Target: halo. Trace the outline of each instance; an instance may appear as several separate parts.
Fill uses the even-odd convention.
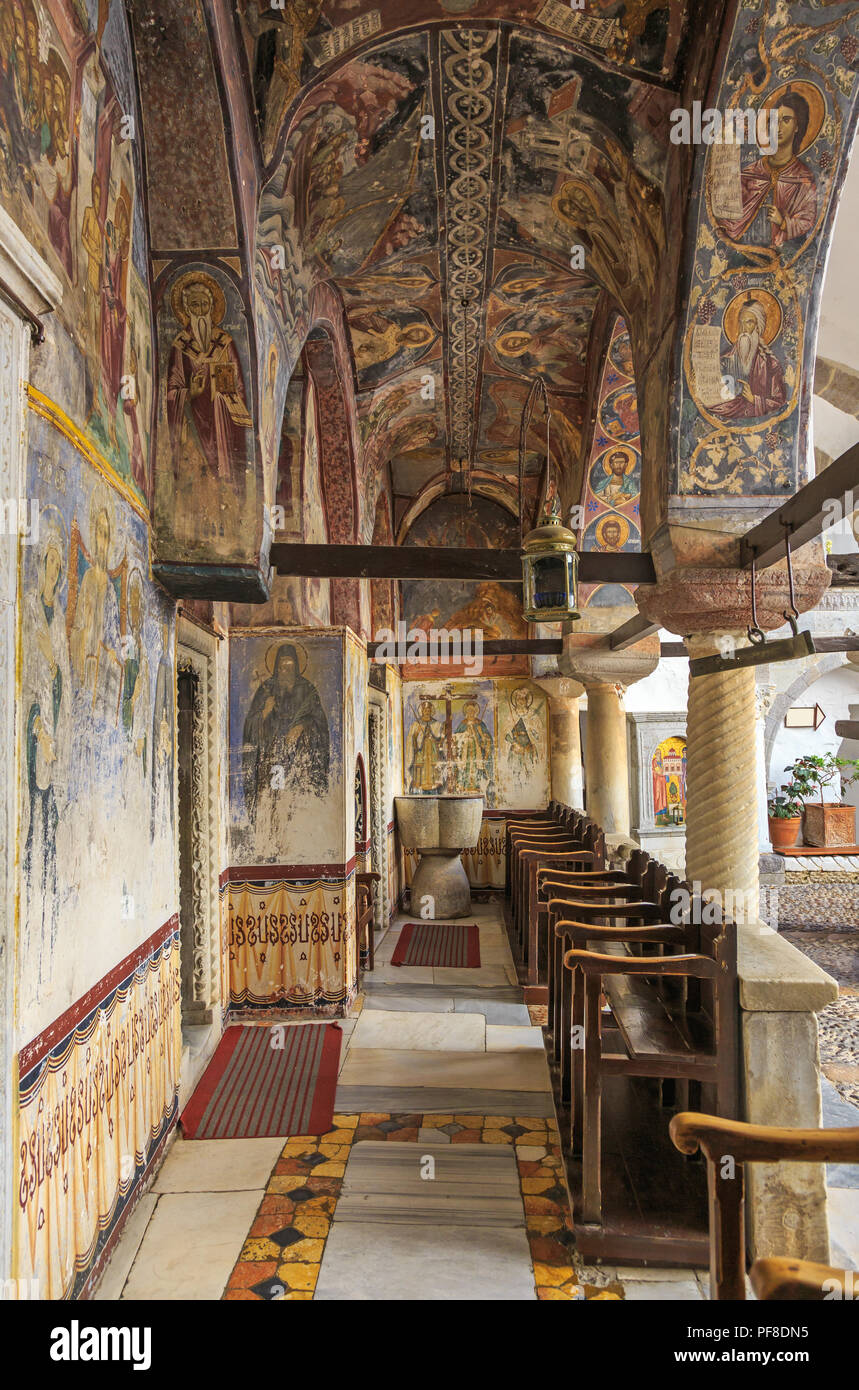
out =
[[[511,708],[515,714],[517,711],[516,701],[519,696],[523,697],[525,706],[524,713],[529,712],[533,704],[533,692],[526,686],[519,686],[510,692],[510,700]]]
[[[597,542],[601,546],[605,544],[603,537],[604,528],[608,522],[616,522],[620,529],[620,537],[616,548],[621,549],[629,538],[630,530],[628,519],[615,512],[609,512],[598,520],[595,527],[595,534]]]
[[[103,511],[107,514],[110,531],[110,542],[107,560],[108,569],[110,565],[110,550],[113,546],[115,537],[114,517],[110,497],[106,489],[101,484],[96,483],[91,496],[89,512],[89,546],[94,553],[97,516]]]
[[[49,549],[53,548],[58,551],[60,562],[60,572],[57,582],[57,591],[61,588],[66,578],[68,567],[68,539],[65,521],[59,510],[50,504],[39,509],[39,571],[41,572]]]
[[[213,306],[212,313],[212,324],[216,326],[222,322],[226,311],[226,303],[224,293],[217,281],[205,271],[190,271],[180,276],[174,284],[170,292],[170,302],[174,317],[186,328],[188,321],[188,316],[181,302],[183,290],[195,284],[203,284],[212,295]]]
[[[274,674],[277,654],[282,647],[290,646],[296,651],[299,667],[299,675],[304,675],[308,661],[306,650],[300,642],[286,638],[268,646],[265,657],[265,666],[270,676]]]
[[[609,446],[598,458],[606,475],[611,475],[611,468],[609,462],[610,456],[619,453],[627,456],[627,465],[624,471],[624,476],[628,475],[634,470],[637,460],[637,455],[627,446],[617,444]]]
[[[267,361],[266,379],[271,377],[272,364],[277,368],[278,358],[277,346],[273,343],[269,350]]]
[[[723,331],[730,342],[735,343],[738,335],[739,317],[742,304],[750,299],[758,302],[766,309],[766,321],[762,339],[768,346],[780,333],[782,318],[782,310],[778,300],[767,290],[757,289],[741,291],[731,299],[726,307],[723,318]]]
[[[533,334],[524,330],[510,329],[496,335],[495,344],[498,351],[505,357],[520,357],[529,351],[533,343]],[[513,338],[526,338],[525,344],[516,348],[503,346],[504,341]]]
[[[798,153],[802,153],[813,144],[819,133],[826,114],[825,98],[819,88],[811,82],[800,80],[792,80],[777,87],[762,103],[762,109],[769,110],[779,105],[781,99],[789,89],[799,95],[803,96],[808,104],[809,112],[809,123]]]

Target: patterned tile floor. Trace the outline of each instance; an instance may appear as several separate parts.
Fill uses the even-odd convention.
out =
[[[312,1136],[288,1139],[271,1177],[258,1212],[224,1294],[226,1300],[312,1300],[351,1145],[362,1140],[416,1142],[428,1131],[449,1137],[450,1142],[514,1145],[537,1298],[544,1300],[615,1299],[624,1296],[617,1280],[600,1286],[581,1282],[573,1265],[569,1208],[555,1121],[524,1117],[462,1115],[365,1113],[357,1115],[334,1115],[335,1130],[320,1137]]]

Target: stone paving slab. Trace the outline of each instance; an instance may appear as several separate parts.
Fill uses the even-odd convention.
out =
[[[536,1301],[536,1294],[525,1228],[490,1227],[477,1229],[459,1226],[406,1223],[399,1225],[376,1225],[335,1220],[328,1236],[314,1299],[326,1301]]]
[[[473,1143],[455,1145],[361,1141],[354,1144],[347,1163],[342,1192],[336,1210],[335,1221],[397,1223],[430,1222],[466,1226],[524,1226],[525,1219],[513,1146]]]

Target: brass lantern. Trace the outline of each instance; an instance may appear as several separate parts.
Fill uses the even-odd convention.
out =
[[[522,556],[524,617],[529,622],[567,621],[581,618],[577,608],[577,582],[578,556],[575,549],[576,537],[556,516],[550,516],[524,539]]]

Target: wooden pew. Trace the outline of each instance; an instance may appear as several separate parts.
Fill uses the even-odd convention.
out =
[[[357,939],[359,946],[359,959],[363,968],[371,972],[374,968],[374,916],[372,884],[379,881],[381,876],[378,872],[371,871],[356,874]],[[362,940],[367,944],[362,946]]]
[[[687,1156],[701,1150],[705,1156],[708,1172],[711,1298],[718,1300],[745,1300],[746,1247],[744,1229],[744,1164],[754,1162],[859,1163],[859,1127],[807,1130],[755,1125],[705,1113],[683,1112],[673,1116],[668,1129],[674,1145]],[[800,1259],[766,1258],[753,1262],[749,1278],[757,1298],[769,1301],[837,1299],[839,1286],[845,1295],[847,1271]]]
[[[709,1107],[728,1119],[733,1117],[737,1103],[737,1033],[736,929],[733,923],[698,924],[693,913],[692,922],[676,925],[696,937],[696,950],[668,956],[638,957],[628,953],[629,942],[615,942],[612,954],[574,948],[563,959],[567,970],[579,972],[582,986],[574,994],[584,994],[584,1055],[573,1084],[581,1077],[581,1105],[573,1101],[574,1120],[581,1111],[583,1171],[581,1201],[581,1224],[599,1227],[602,1221],[601,1174],[602,1152],[602,1092],[604,1077],[674,1078],[696,1084]],[[601,994],[607,997],[614,1026],[611,1051],[603,1046],[604,1029]],[[674,976],[687,987],[672,995],[656,985]]]

